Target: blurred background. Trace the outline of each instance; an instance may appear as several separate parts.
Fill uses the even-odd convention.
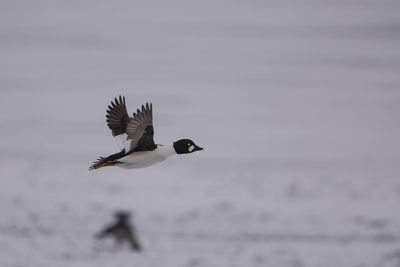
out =
[[[0,213],[0,265],[8,267],[85,266],[275,266],[279,267],[294,266],[400,266],[400,179],[400,90],[400,1],[389,0],[219,1],[0,1]],[[118,152],[119,148],[105,122],[106,107],[119,94],[125,95],[129,113],[147,101],[153,102],[156,143],[168,144],[181,138],[191,138],[206,150],[190,155],[173,157],[149,168],[134,170],[107,168],[89,172],[87,167],[99,156]],[[112,243],[95,240],[94,236],[109,220],[116,209],[131,211],[144,252],[134,253],[128,248],[111,251]]]

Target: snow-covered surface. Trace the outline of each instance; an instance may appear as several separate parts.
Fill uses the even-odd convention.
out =
[[[0,168],[0,267],[106,266],[247,266],[325,266],[400,266],[400,115],[400,1],[347,0],[266,1],[0,1]],[[89,172],[87,168],[97,156],[117,152],[118,148],[105,124],[105,108],[120,93],[125,95],[130,113],[147,100],[153,102],[156,142],[166,144],[180,138],[191,138],[206,150],[189,155],[172,157],[166,161],[146,169],[130,170],[107,168]],[[113,242],[94,240],[93,235],[112,219],[112,213],[120,208],[131,211],[145,252],[137,254],[126,248],[113,252]]]

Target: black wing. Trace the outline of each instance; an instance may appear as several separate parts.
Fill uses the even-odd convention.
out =
[[[126,128],[128,124],[129,118],[126,107],[125,101],[125,97],[123,97],[119,96],[119,99],[115,98],[114,102],[110,102],[112,103],[108,107],[106,118],[107,124],[111,131],[113,136],[117,136],[126,133]]]
[[[152,104],[146,103],[146,105],[142,105],[141,110],[138,109],[136,113],[133,114],[133,117],[129,117],[125,102],[125,97],[119,95],[119,98],[115,98],[108,107],[106,118],[107,118],[107,124],[111,131],[113,136],[119,136],[117,135],[127,134],[127,139],[130,143],[128,152],[153,150],[157,147],[155,144],[153,139],[154,135],[154,129],[152,123]]]
[[[138,109],[136,113],[134,113],[132,118],[130,118],[126,127],[126,132],[128,136],[127,139],[131,141],[130,146],[130,151],[134,152],[135,151],[144,151],[153,150],[157,147],[155,144],[153,139],[154,135],[154,129],[152,123],[152,104],[146,103],[146,106],[142,105],[141,110]]]

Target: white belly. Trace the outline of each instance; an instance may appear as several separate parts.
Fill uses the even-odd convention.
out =
[[[138,152],[134,152],[118,160],[119,164],[116,165],[123,168],[131,169],[147,167],[164,160],[176,153],[172,147],[164,146],[158,146],[155,150],[151,151]]]

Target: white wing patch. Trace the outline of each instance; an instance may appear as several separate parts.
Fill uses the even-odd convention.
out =
[[[194,149],[195,148],[194,145],[191,145],[188,149],[189,152],[192,152]]]

